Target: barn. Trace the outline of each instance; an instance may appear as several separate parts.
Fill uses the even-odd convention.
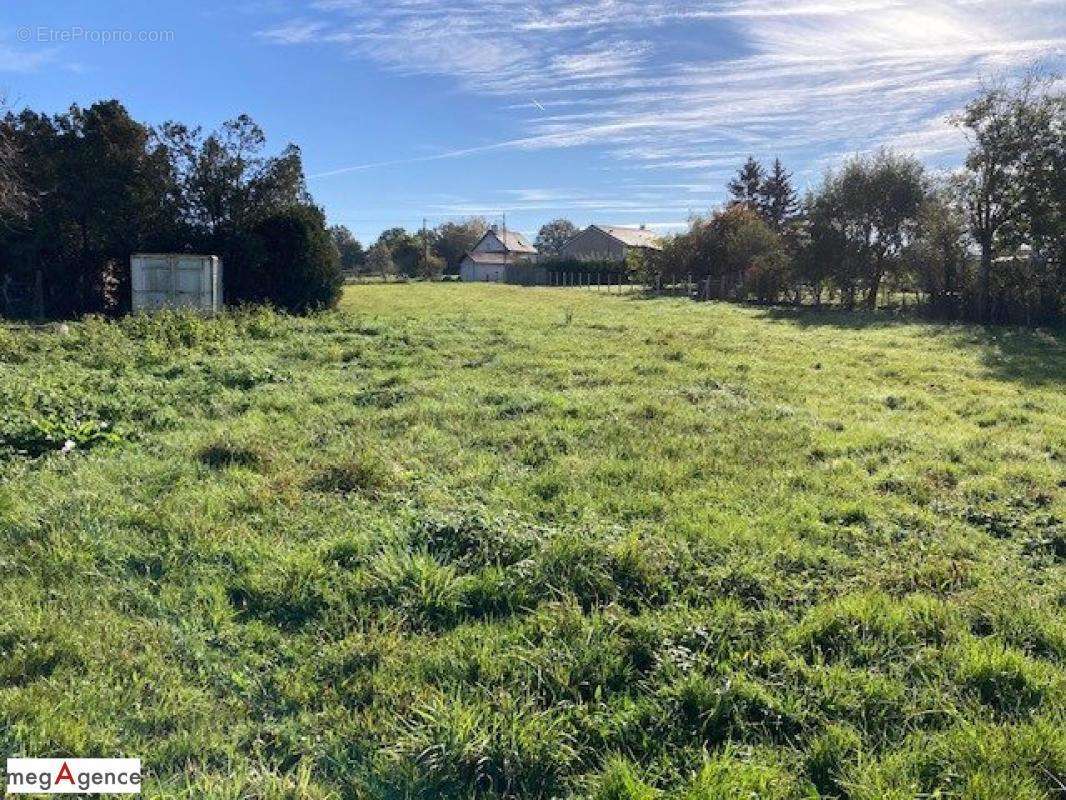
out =
[[[572,238],[561,248],[560,254],[562,258],[583,261],[606,261],[625,262],[630,250],[646,251],[662,249],[659,240],[655,234],[643,227],[637,228],[614,226],[591,225]]]

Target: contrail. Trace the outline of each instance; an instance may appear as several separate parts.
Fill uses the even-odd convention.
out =
[[[367,163],[344,167],[318,173],[307,176],[309,180],[328,177],[360,171],[383,167],[456,158],[476,153],[505,148],[517,145],[521,140],[511,140],[487,145],[450,151],[433,155]]]

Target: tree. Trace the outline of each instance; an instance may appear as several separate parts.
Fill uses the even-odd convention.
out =
[[[460,263],[464,257],[484,235],[488,228],[488,222],[482,217],[474,216],[459,222],[444,222],[436,228],[432,247],[433,253],[444,261],[444,270],[451,275],[458,272]]]
[[[963,113],[955,118],[955,123],[968,131],[971,147],[965,162],[967,172],[959,176],[958,186],[967,208],[971,229],[980,250],[980,264],[978,280],[978,317],[987,322],[991,316],[990,291],[992,264],[1000,231],[1016,211],[1019,187],[1014,175],[1020,144],[1012,113],[1014,102],[1007,90],[1001,87],[987,88],[967,105]]]
[[[1053,90],[1053,85],[1046,78],[1030,103],[1020,103],[1017,112],[1023,140],[1027,146],[1023,152],[1019,169],[1022,179],[1022,188],[1019,212],[1023,228],[1035,250],[1056,261],[1060,269],[1066,261],[1066,161],[1066,92]]]
[[[923,166],[915,159],[883,150],[872,156],[859,156],[851,159],[838,171],[829,173],[811,204],[813,246],[827,256],[834,255],[833,277],[849,308],[854,306],[857,292],[862,289],[866,292],[865,303],[870,310],[876,307],[878,293],[887,270],[897,263],[910,227],[915,221],[926,194]]]
[[[733,199],[732,203],[745,205],[758,213],[762,213],[764,200],[762,191],[764,184],[764,170],[761,164],[750,156],[739,171],[737,176],[728,183],[728,189]]]
[[[732,295],[753,297],[762,301],[776,301],[787,279],[788,257],[783,240],[762,218],[759,214],[748,206],[735,204],[714,214],[697,229],[698,240],[696,261],[701,267],[698,273],[711,281],[712,292],[724,297]]]
[[[396,266],[392,259],[391,253],[388,246],[379,239],[367,252],[366,268],[369,274],[380,275],[383,281],[387,280],[387,276],[396,272]]]
[[[264,280],[267,271],[284,268],[262,242],[270,237],[259,224],[272,217],[279,226],[295,208],[309,206],[299,149],[291,145],[274,157],[263,156],[265,136],[250,118],[241,116],[210,135],[171,121],[156,130],[133,119],[119,102],[112,100],[50,116],[27,110],[0,120],[0,144],[7,143],[20,158],[20,176],[34,201],[34,213],[22,221],[9,218],[0,231],[0,297],[9,312],[23,286],[33,286],[36,307],[53,316],[122,311],[129,304],[129,255],[136,250],[205,252],[223,256],[227,299],[279,299],[264,295],[264,285],[282,291],[281,301],[287,303],[292,283],[308,281],[308,260],[293,263],[294,277],[285,281]],[[306,232],[308,245],[330,240],[324,229]],[[322,294],[312,301],[288,303],[290,307],[308,307],[322,303]],[[305,227],[318,218],[312,212],[301,212]],[[312,280],[305,290],[317,291]],[[317,255],[314,264],[326,263]]]
[[[209,133],[174,122],[166,122],[156,135],[173,169],[177,217],[184,232],[181,237],[183,246],[197,251],[217,253],[223,259],[227,300],[260,297],[261,287],[256,276],[257,266],[265,257],[253,232],[261,221],[295,207],[310,205],[299,147],[289,144],[276,156],[264,156],[266,137],[261,128],[247,115],[241,115]]]
[[[128,299],[128,254],[138,249],[154,249],[172,244],[175,231],[171,192],[173,185],[170,162],[153,138],[151,129],[132,119],[121,104],[114,100],[97,103],[85,109],[76,105],[54,117],[27,110],[4,118],[1,135],[20,154],[25,188],[36,201],[33,215],[0,231],[0,268],[25,283],[30,276],[39,276],[36,304],[47,314],[64,316],[122,310]]]
[[[925,198],[919,211],[914,234],[903,255],[904,265],[912,278],[928,297],[931,310],[938,317],[952,317],[960,313],[962,296],[968,286],[967,229],[965,216],[947,188],[939,187]]]
[[[410,234],[401,226],[384,230],[379,236],[377,242],[388,248],[391,259],[394,263],[397,271],[407,277],[416,277],[419,273],[424,250],[420,235],[416,236]]]
[[[550,257],[560,255],[563,245],[577,234],[578,230],[572,222],[566,219],[560,218],[548,222],[541,226],[535,241],[536,248],[542,255]]]
[[[853,226],[830,173],[818,190],[807,194],[803,211],[803,223],[798,240],[796,264],[797,273],[804,285],[813,292],[816,304],[820,306],[823,292],[831,295],[834,290],[838,291],[849,308],[854,306],[858,282],[857,268],[858,258]]]
[[[645,281],[650,284],[657,282],[666,283],[674,283],[696,272],[697,234],[704,221],[698,217],[691,220],[689,230],[684,233],[666,237],[661,240],[661,249],[657,251],[650,251],[645,254]]]
[[[1053,77],[1034,74],[1016,92],[1013,113],[1021,146],[1017,156],[1017,177],[1019,188],[1016,212],[1003,228],[1002,243],[1011,255],[1022,254],[1028,245],[1030,254],[1021,265],[1025,283],[1016,297],[1006,298],[1014,305],[1023,305],[1014,316],[1029,323],[1034,319],[1053,321],[1066,311],[1066,92],[1057,89]]]
[[[29,203],[29,199],[21,172],[23,167],[18,146],[10,130],[4,125],[0,130],[0,221],[17,221],[25,218]],[[0,98],[0,108],[4,105],[2,98]]]
[[[340,268],[346,272],[356,272],[364,265],[366,258],[366,254],[361,244],[345,225],[335,225],[329,228],[329,233],[332,241],[338,250],[340,261]]]
[[[261,128],[248,115],[241,115],[205,136],[200,128],[190,128],[180,123],[168,122],[161,127],[158,136],[175,168],[180,189],[181,209],[186,221],[209,239],[221,240],[239,227],[254,225],[258,220],[281,210],[310,202],[306,187],[299,148],[290,144],[276,157],[263,156],[266,138]]]
[[[442,258],[430,251],[420,254],[418,265],[418,276],[428,280],[432,280],[439,279],[443,273],[446,263]]]
[[[972,233],[980,249],[977,294],[978,317],[983,321],[992,321],[994,314],[992,295],[994,261],[998,253],[1016,255],[1023,244],[1034,248],[1034,267],[1039,261],[1045,268],[1033,276],[1046,286],[1045,296],[1053,314],[1061,312],[1066,220],[1062,199],[1066,194],[1066,94],[1057,89],[1054,76],[1031,73],[1015,85],[997,84],[985,87],[953,121],[966,131],[971,147],[956,184],[966,208]]]
[[[319,208],[311,205],[300,205],[266,216],[255,225],[253,232],[259,243],[261,258],[255,266],[254,275],[240,283],[244,286],[255,286],[254,291],[234,299],[240,301],[273,303],[288,311],[302,313],[335,306],[340,297],[343,279],[340,269],[338,252],[325,225],[325,216]]]
[[[779,231],[783,229],[788,221],[794,217],[798,210],[797,195],[792,184],[792,173],[786,170],[779,158],[775,158],[771,171],[758,189],[758,204],[766,221]]]

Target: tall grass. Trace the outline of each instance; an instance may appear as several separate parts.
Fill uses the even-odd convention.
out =
[[[1063,545],[1066,357],[1059,334],[917,324],[886,317],[796,313],[552,289],[424,284],[349,287],[340,311],[300,319],[252,308],[208,319],[179,313],[74,323],[67,334],[0,328],[0,742],[8,755],[140,756],[150,797],[267,798],[461,797],[728,798],[1055,798],[1066,784],[1066,549]]]

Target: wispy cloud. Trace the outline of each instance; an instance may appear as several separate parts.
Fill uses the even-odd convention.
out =
[[[43,67],[56,62],[59,54],[57,48],[47,48],[34,50],[16,49],[0,44],[0,72],[7,72],[22,73],[33,72]],[[71,67],[77,66],[72,64],[66,66]]]
[[[311,177],[323,177],[388,165],[454,158],[491,150],[528,150],[590,146],[611,159],[613,169],[726,171],[746,154],[796,156],[801,172],[814,173],[826,158],[886,143],[930,157],[948,158],[961,152],[962,142],[945,117],[972,93],[982,73],[1011,71],[1038,60],[1061,63],[1066,52],[1066,17],[1057,4],[1036,0],[804,0],[792,4],[763,0],[492,0],[477,4],[461,0],[400,0],[378,5],[356,0],[317,0],[303,7],[301,14],[259,32],[263,41],[294,46],[334,46],[400,73],[450,75],[462,90],[481,95],[509,111],[516,135],[485,144],[405,159],[342,166]],[[733,45],[727,50],[710,43],[725,39]]]
[[[554,72],[568,78],[613,78],[636,73],[639,69],[641,62],[645,60],[651,49],[650,43],[644,42],[618,41],[619,42],[598,42],[587,50],[570,53],[562,53],[552,57],[550,66]]]

